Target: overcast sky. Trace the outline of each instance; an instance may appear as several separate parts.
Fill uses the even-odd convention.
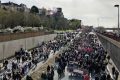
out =
[[[82,20],[84,25],[89,25],[98,26],[99,23],[100,26],[111,27],[117,27],[117,8],[114,7],[114,4],[120,4],[120,0],[1,0],[2,2],[6,2],[11,1],[19,4],[22,3],[26,4],[29,8],[33,5],[35,5],[40,8],[42,7],[49,8],[61,7],[63,10],[63,14],[64,12],[65,17],[70,19],[73,18],[80,19]]]

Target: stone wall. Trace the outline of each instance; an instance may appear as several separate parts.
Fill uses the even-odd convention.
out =
[[[0,60],[7,58],[14,55],[15,51],[17,51],[22,47],[25,49],[30,49],[37,46],[39,42],[40,43],[44,41],[46,41],[53,40],[56,35],[57,34],[48,34],[50,35],[46,35],[34,37],[27,38],[15,40],[3,42],[0,42]]]
[[[97,34],[99,39],[100,39],[100,40],[102,44],[106,50],[110,55],[112,59],[116,66],[119,70],[120,72],[120,42],[118,42],[112,39],[107,37],[100,34]]]

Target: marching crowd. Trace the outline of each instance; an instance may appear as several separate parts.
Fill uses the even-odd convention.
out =
[[[58,60],[59,66],[58,64],[59,68],[58,66],[58,74],[62,74],[60,73],[59,72],[60,71],[59,69],[62,69],[64,71],[66,65],[67,65],[67,69],[71,74],[73,76],[80,76],[82,80],[90,80],[90,76],[96,80],[111,80],[110,75],[105,72],[107,64],[106,59],[106,53],[103,48],[96,39],[93,38],[96,36],[92,35],[85,35],[79,38],[75,39],[74,40],[70,47],[69,46],[69,50],[67,50],[62,54]]]
[[[54,76],[57,75],[53,72],[56,70],[58,74],[58,79],[61,79],[66,70],[67,72],[71,73],[70,78],[72,78],[76,80],[88,80],[92,79],[97,80],[112,80],[110,75],[108,74],[106,69],[107,65],[110,62],[106,59],[108,58],[107,53],[103,48],[95,34],[91,34],[87,33],[86,34],[78,33],[66,33],[65,35],[64,33],[60,39],[58,36],[53,40],[46,42],[42,42],[38,47],[33,49],[29,51],[25,50],[22,47],[19,51],[15,52],[15,57],[9,60],[5,60],[3,64],[3,68],[4,68],[2,72],[0,72],[1,75],[2,73],[2,80],[20,80],[25,76],[26,76],[27,74],[26,80],[34,80],[29,76],[27,75],[29,72],[32,68],[34,70],[37,66],[38,63],[42,61],[46,61],[49,58],[50,54],[55,54],[55,52],[68,43],[70,43],[67,50],[63,51],[63,53],[59,54],[59,56],[55,58],[55,64],[52,66],[47,65],[47,72],[45,72],[43,71],[41,76],[42,80],[54,80]],[[115,75],[116,79],[117,80],[117,76],[119,76],[114,73],[116,73],[115,69],[113,69],[113,74]]]
[[[107,59],[108,55],[107,57],[107,52],[104,50],[97,37],[95,34],[87,34],[83,35],[78,35],[80,36],[76,38],[76,37],[72,35],[71,34],[69,38],[71,39],[71,45],[70,45],[68,50],[65,50],[61,55],[60,53],[58,58],[57,56],[55,59],[55,64],[54,69],[52,65],[52,67],[48,66],[48,69],[46,73],[44,71],[42,75],[43,76],[41,76],[43,80],[54,80],[54,73],[55,69],[57,69],[58,77],[59,80],[61,80],[62,77],[66,70],[66,67],[69,73],[71,73],[72,74],[68,77],[75,79],[73,80],[112,80],[111,76],[110,75],[107,71],[107,65],[109,62]],[[51,74],[49,77],[48,73],[52,73]],[[117,77],[116,80],[118,80]],[[118,76],[117,74],[116,77]],[[73,77],[70,77],[71,76]]]
[[[57,61],[58,65],[58,67],[57,71],[59,75],[60,78],[61,74],[65,71],[65,66],[67,66],[67,70],[71,73],[72,76],[76,76],[81,77],[81,80],[90,80],[90,77],[94,78],[96,80],[111,80],[111,79],[110,75],[106,73],[106,68],[107,64],[106,57],[107,54],[97,40],[97,38],[93,38],[97,36],[89,34],[87,35],[82,36],[81,34],[81,37],[74,39],[71,45],[68,50],[67,50],[58,57],[56,61]]]
[[[29,51],[25,50],[22,47],[20,50],[15,52],[15,57],[9,60],[5,60],[3,64],[3,71],[0,72],[1,76],[2,76],[2,80],[20,80],[25,76],[26,76],[31,69],[33,69],[34,70],[37,66],[38,63],[42,61],[46,61],[49,57],[50,54],[53,54],[54,55],[57,50],[66,44],[66,41],[58,39],[57,37],[55,40],[52,40],[45,43],[46,42],[44,42],[36,48],[33,49]],[[26,80],[34,80],[29,76],[28,77],[27,75]]]

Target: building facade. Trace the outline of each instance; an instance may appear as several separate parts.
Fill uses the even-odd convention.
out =
[[[26,12],[30,12],[30,9],[28,8],[27,7],[25,4],[21,4],[19,5],[15,3],[11,2],[3,3],[2,4],[0,0],[0,8],[4,9],[5,10],[15,11]]]

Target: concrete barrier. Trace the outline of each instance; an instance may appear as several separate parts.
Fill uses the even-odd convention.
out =
[[[102,44],[106,50],[110,55],[111,58],[115,64],[119,71],[120,71],[120,42],[116,41],[112,39],[102,35],[98,33],[97,32],[98,37],[100,40]]]
[[[7,58],[14,55],[15,51],[18,51],[21,47],[25,49],[30,49],[37,46],[39,42],[40,43],[44,41],[47,41],[55,39],[53,38],[58,34],[48,34],[50,35],[46,35],[34,37],[27,38],[15,40],[4,42],[0,42],[0,60]]]

